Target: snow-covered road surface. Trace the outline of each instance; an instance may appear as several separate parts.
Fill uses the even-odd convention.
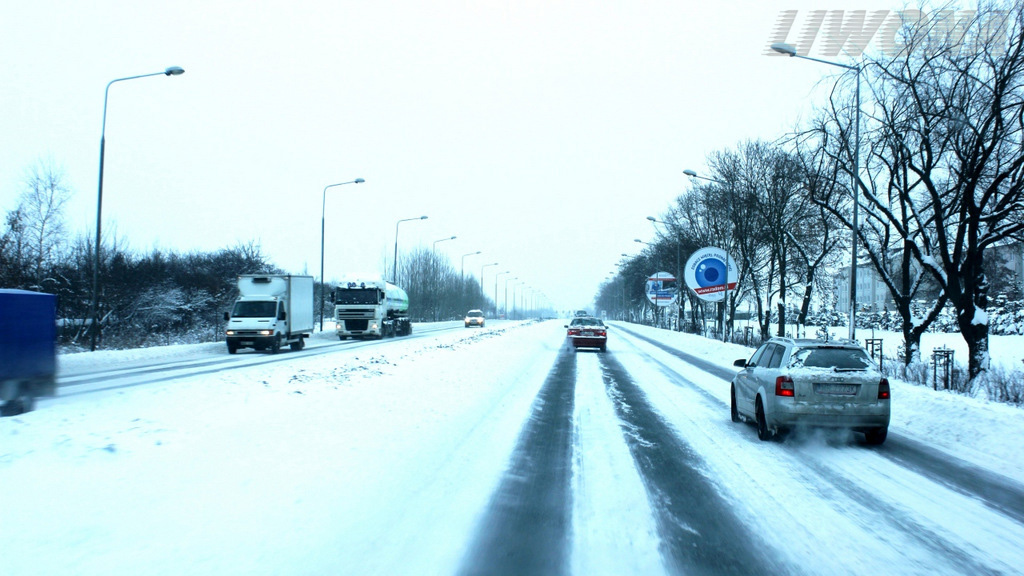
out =
[[[752,427],[729,421],[727,369],[746,349],[690,336],[613,323],[607,353],[569,350],[560,321],[537,323],[496,323],[482,330],[416,328],[415,338],[342,344],[324,332],[300,353],[226,355],[222,345],[177,346],[136,352],[79,354],[62,358],[62,393],[26,415],[0,420],[0,574],[685,574],[1024,574],[1024,427],[1021,410],[933,392],[894,381],[893,436],[883,447],[865,447],[856,435],[796,434],[782,444],[759,442]],[[687,355],[695,355],[710,363],[696,368]]]

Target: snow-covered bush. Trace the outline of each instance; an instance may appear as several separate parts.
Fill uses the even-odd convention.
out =
[[[987,379],[984,388],[989,400],[997,402],[1004,402],[1020,406],[1024,405],[1024,374],[1020,371],[1010,371],[1001,366],[994,365],[988,370]]]
[[[1008,301],[1001,298],[997,300],[995,305],[989,309],[990,325],[990,334],[997,335],[1015,335],[1024,334],[1024,302],[1020,301]]]
[[[913,362],[906,366],[900,358],[896,361],[883,363],[883,373],[888,376],[894,377],[909,383],[928,387],[931,383],[931,368],[929,364],[922,362]]]

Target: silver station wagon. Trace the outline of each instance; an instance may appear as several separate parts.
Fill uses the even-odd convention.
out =
[[[782,338],[772,338],[757,349],[749,360],[736,360],[734,365],[742,368],[731,382],[731,415],[734,422],[752,420],[756,423],[758,438],[768,440],[787,430],[801,426],[851,429],[864,434],[867,444],[878,445],[885,441],[890,420],[890,386],[864,348],[853,342]]]

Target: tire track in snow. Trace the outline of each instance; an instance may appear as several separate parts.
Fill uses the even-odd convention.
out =
[[[703,464],[701,457],[666,423],[649,402],[646,396],[620,363],[609,353],[600,358],[607,393],[615,407],[623,433],[645,485],[662,541],[662,554],[667,567],[674,572],[684,574],[793,574],[794,567],[786,565],[766,554],[768,547],[732,513],[729,503],[718,493],[713,484],[701,471]]]
[[[568,572],[572,510],[571,479],[572,469],[572,440],[576,369],[576,358],[571,348],[564,346],[533,404],[531,414],[518,439],[504,477],[493,495],[459,573],[463,575],[521,575],[564,574]]]

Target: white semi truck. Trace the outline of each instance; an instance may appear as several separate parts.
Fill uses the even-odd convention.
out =
[[[257,274],[253,275],[239,275],[238,280],[239,295],[230,313],[225,312],[227,351],[233,355],[239,348],[253,348],[257,350],[269,350],[276,354],[285,343],[295,352],[304,348],[304,339],[309,337],[314,327],[313,276]]]
[[[404,290],[380,277],[370,279],[362,278],[348,279],[340,283],[332,293],[332,302],[335,308],[336,331],[339,339],[344,340],[350,337],[364,339],[373,338],[378,339],[389,337],[408,335],[412,333],[412,326],[408,314],[409,298]]]

